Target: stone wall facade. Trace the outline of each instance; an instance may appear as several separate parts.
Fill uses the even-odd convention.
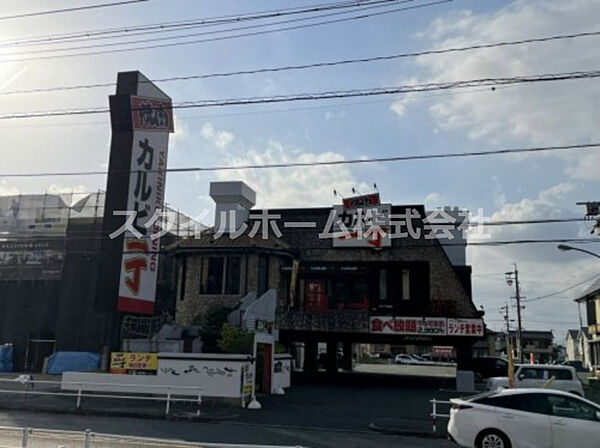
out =
[[[202,317],[206,315],[211,309],[222,307],[233,308],[238,305],[245,295],[251,292],[257,292],[259,287],[259,262],[261,255],[268,257],[269,267],[268,282],[265,289],[275,288],[279,291],[281,267],[289,258],[276,254],[265,254],[240,250],[239,252],[234,251],[222,252],[202,252],[186,254],[185,271],[180,270],[180,276],[185,276],[185,281],[179,280],[179,291],[177,303],[176,322],[180,325],[188,325],[201,322]],[[208,258],[216,256],[241,256],[241,261],[239,294],[201,294],[201,283],[202,275],[206,276]]]

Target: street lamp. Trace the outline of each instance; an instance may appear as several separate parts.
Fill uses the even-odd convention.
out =
[[[587,250],[571,246],[563,244],[559,244],[557,247],[559,250],[564,252],[573,250],[575,251],[582,252],[595,257],[600,258],[600,254],[595,253]]]

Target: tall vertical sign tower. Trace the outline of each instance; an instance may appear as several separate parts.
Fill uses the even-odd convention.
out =
[[[169,135],[174,129],[171,99],[155,85],[139,72],[123,72],[118,74],[116,94],[110,97],[110,105],[112,136],[103,226],[103,239],[100,274],[100,282],[98,286],[97,305],[106,311],[115,310],[128,313],[151,315],[154,311],[160,249],[160,239],[156,236],[160,233],[164,200]]]

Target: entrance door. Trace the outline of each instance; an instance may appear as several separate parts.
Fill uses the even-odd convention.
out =
[[[309,311],[326,311],[328,303],[327,292],[327,284],[325,280],[306,280],[305,295],[305,309]]]

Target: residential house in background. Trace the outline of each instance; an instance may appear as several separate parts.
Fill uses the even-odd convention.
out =
[[[589,340],[590,340],[588,328],[586,327],[580,329],[569,329],[565,340],[566,352],[566,358],[570,361],[582,361],[583,365],[587,368],[591,367],[591,357]]]
[[[576,302],[585,306],[587,317],[588,339],[590,358],[589,365],[592,366],[596,366],[600,364],[600,279],[598,279],[587,288],[580,297],[576,299]]]
[[[533,354],[534,362],[541,363],[546,363],[552,361],[555,347],[554,344],[554,337],[552,331],[543,331],[523,330],[521,336],[523,357],[525,362],[529,362]],[[496,338],[497,348],[497,352],[502,353],[504,357],[507,355],[506,340],[507,342],[506,332],[498,333]],[[514,347],[516,347],[515,341],[517,336],[516,331],[510,331],[509,338]]]

